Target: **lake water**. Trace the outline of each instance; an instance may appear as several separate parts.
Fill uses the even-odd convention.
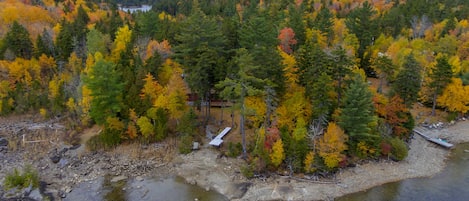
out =
[[[196,200],[203,201],[227,201],[228,199],[222,195],[212,190],[208,191],[198,186],[185,183],[183,178],[174,176],[172,176],[165,178],[146,178],[142,181],[132,180],[124,180],[117,182],[110,182],[111,177],[101,178],[97,180],[89,182],[83,182],[71,191],[63,201],[76,201],[80,200],[93,201],[192,201]]]
[[[145,12],[150,11],[152,7],[151,5],[143,5],[139,6],[123,7],[119,7],[119,9],[125,12],[128,12],[133,13],[138,11]]]
[[[429,178],[418,178],[405,180],[386,184],[372,188],[366,191],[352,194],[336,199],[338,201],[410,201],[465,201],[469,200],[469,143],[466,143],[455,146],[457,147],[451,151],[451,155],[447,162],[447,165],[441,173]]]

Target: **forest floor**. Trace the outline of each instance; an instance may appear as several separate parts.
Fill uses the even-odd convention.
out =
[[[410,148],[408,157],[399,163],[388,160],[370,161],[359,164],[355,167],[340,170],[333,181],[324,179],[315,180],[303,175],[296,175],[292,177],[275,174],[253,179],[247,179],[240,173],[245,164],[243,159],[226,157],[221,153],[226,152],[226,144],[230,142],[239,142],[240,136],[238,127],[239,121],[235,119],[234,128],[225,138],[224,146],[220,148],[215,148],[208,145],[208,140],[203,135],[199,138],[202,144],[201,149],[186,155],[178,155],[177,140],[170,138],[163,142],[144,146],[137,143],[124,144],[110,151],[91,152],[85,149],[83,145],[78,147],[65,144],[63,140],[63,135],[69,135],[59,120],[53,119],[46,120],[35,116],[22,115],[5,118],[0,118],[0,138],[8,140],[8,149],[0,149],[0,199],[7,193],[2,186],[6,175],[16,168],[20,169],[29,163],[38,170],[40,178],[45,189],[42,193],[52,195],[57,201],[65,197],[79,184],[85,182],[92,182],[107,175],[117,178],[128,178],[175,175],[182,176],[189,183],[198,185],[206,189],[216,190],[226,196],[231,200],[329,200],[347,194],[365,190],[371,187],[394,181],[410,178],[431,176],[442,170],[445,166],[445,160],[451,151],[428,142],[416,134],[409,144]],[[460,120],[453,125],[446,124],[441,128],[427,130],[430,136],[443,138],[452,143],[469,142],[469,121]],[[212,133],[216,134],[226,126],[231,126],[231,118],[227,108],[224,112],[224,120],[211,126]],[[93,127],[84,131],[81,136],[83,141],[99,132],[100,127]],[[426,117],[428,111],[421,109],[422,120],[431,123],[436,123],[434,118]],[[212,114],[217,117],[221,116],[220,110],[213,109]],[[247,137],[253,137],[252,130]],[[26,137],[23,144],[23,133]]]

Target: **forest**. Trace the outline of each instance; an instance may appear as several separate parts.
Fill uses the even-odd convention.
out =
[[[210,106],[212,100],[222,100],[230,105],[233,117],[238,119],[242,140],[228,144],[228,155],[245,159],[247,163],[244,171],[247,176],[268,171],[286,170],[292,173],[332,172],[362,160],[386,159],[401,160],[407,156],[407,143],[411,138],[415,120],[410,111],[416,104],[422,104],[432,109],[432,116],[438,110],[448,112],[448,121],[467,115],[469,107],[469,1],[457,0],[294,0],[163,0],[142,2],[152,4],[152,11],[129,13],[118,10],[117,3],[139,4],[143,1],[51,0],[2,0],[0,6],[0,115],[38,114],[45,118],[64,117],[71,136],[65,136],[70,143],[76,143],[78,132],[95,124],[102,127],[102,132],[87,143],[93,149],[109,149],[126,142],[151,143],[171,138],[178,139],[181,153],[190,153],[191,142],[204,136],[204,128],[211,117]],[[370,85],[369,78],[378,79],[378,86]]]

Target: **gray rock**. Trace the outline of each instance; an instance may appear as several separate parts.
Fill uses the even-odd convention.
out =
[[[29,195],[29,198],[36,200],[43,200],[43,197],[38,189],[35,189],[31,191]]]
[[[0,137],[0,147],[4,147],[8,146],[8,141],[4,138]]]
[[[51,161],[54,163],[58,163],[60,160],[62,158],[58,155],[54,155],[50,157]]]
[[[242,182],[244,183],[233,184],[230,189],[231,192],[227,194],[231,194],[231,197],[228,199],[237,199],[242,198],[252,184],[253,183],[246,182]]]
[[[110,181],[114,183],[114,182],[123,181],[121,180],[125,180],[128,178],[126,176],[120,175],[122,176],[117,176],[111,179]]]
[[[58,163],[59,163],[59,167],[62,168],[66,166],[67,164],[68,166],[68,162],[69,163],[67,159],[63,158],[61,158]]]
[[[139,176],[138,175],[135,179],[138,181],[143,181],[145,179],[143,177]]]

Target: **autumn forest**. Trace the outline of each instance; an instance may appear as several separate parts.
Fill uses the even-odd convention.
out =
[[[239,141],[225,144],[229,156],[245,158],[247,162],[244,172],[246,176],[268,171],[285,170],[296,173],[332,172],[360,160],[385,158],[402,161],[407,155],[407,143],[412,136],[412,130],[416,123],[410,111],[417,103],[432,109],[432,116],[438,111],[446,111],[449,122],[469,112],[469,1],[457,0],[237,0],[173,0],[133,1],[129,4],[150,3],[152,7],[151,11],[130,13],[119,10],[118,4],[131,1],[95,0],[2,0],[0,4],[0,116],[31,113],[47,118],[63,117],[67,119],[67,129],[76,131],[66,137],[73,144],[79,131],[94,125],[102,126],[102,132],[88,142],[89,147],[96,150],[109,149],[126,142],[152,143],[175,137],[178,141],[180,152],[184,154],[191,152],[192,141],[205,137],[204,128],[211,117],[210,105],[218,101],[225,105],[236,119]],[[377,80],[372,85],[370,79]]]

